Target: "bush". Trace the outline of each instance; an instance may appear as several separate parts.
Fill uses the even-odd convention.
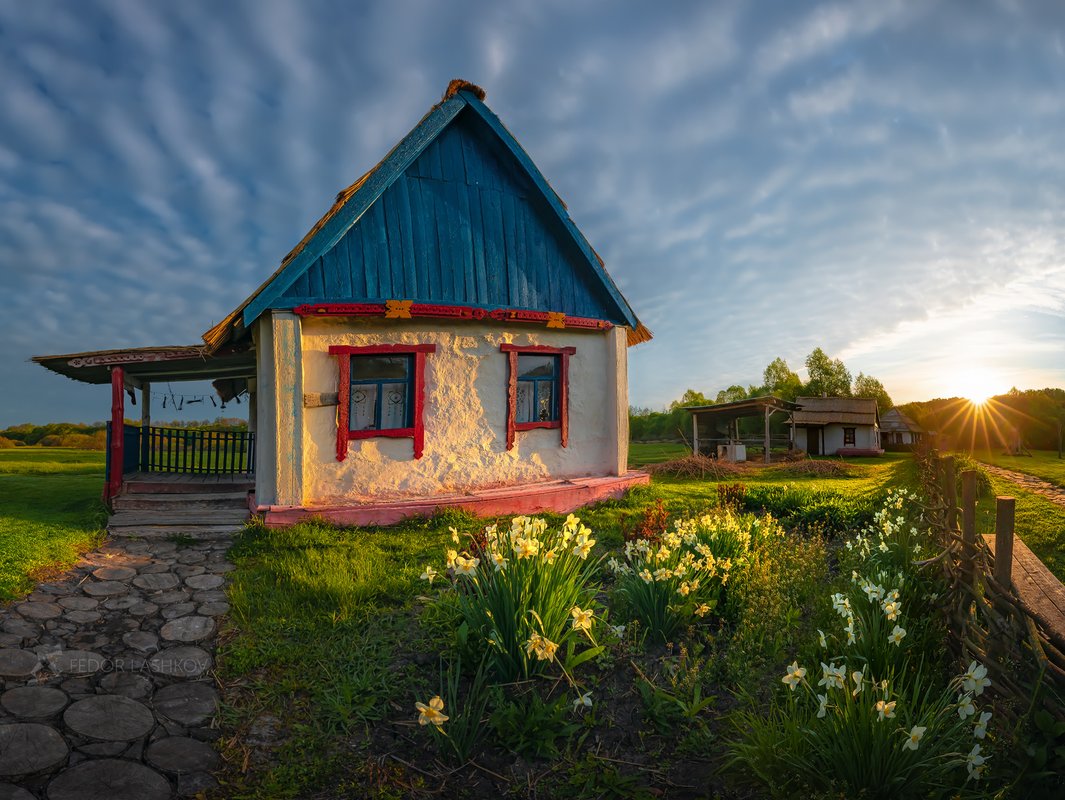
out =
[[[16,443],[16,441],[0,436],[0,449],[11,449],[17,446],[22,443]]]
[[[748,488],[744,502],[745,509],[752,512],[768,513],[789,527],[800,530],[823,533],[829,535],[859,529],[870,523],[875,512],[874,499],[847,495],[825,490],[818,490],[785,484],[781,485],[756,485]]]
[[[994,492],[991,478],[984,465],[979,462],[967,453],[953,453],[955,466],[957,486],[957,496],[960,502],[962,495],[962,474],[967,471],[974,471],[977,475],[977,496],[982,498],[992,496]]]

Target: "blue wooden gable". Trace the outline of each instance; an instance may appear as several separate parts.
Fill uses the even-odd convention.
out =
[[[318,227],[265,285],[240,308],[245,328],[267,309],[328,302],[379,302],[396,298],[423,303],[551,311],[605,320],[634,329],[640,324],[586,240],[571,221],[563,205],[526,154],[498,119],[470,90],[460,90],[435,107]]]

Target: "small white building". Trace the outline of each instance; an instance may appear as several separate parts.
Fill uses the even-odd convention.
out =
[[[818,397],[798,397],[795,402],[801,407],[792,413],[793,446],[811,455],[866,456],[883,454],[880,437],[879,417],[875,399],[868,398]]]
[[[911,418],[896,407],[891,409],[883,415],[880,422],[882,443],[886,449],[910,449],[913,445],[922,443],[928,433]]]

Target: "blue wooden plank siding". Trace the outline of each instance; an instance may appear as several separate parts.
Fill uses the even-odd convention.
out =
[[[282,309],[305,303],[411,299],[418,302],[555,311],[629,324],[606,286],[551,208],[549,201],[482,116],[467,107],[455,116],[339,239],[288,286],[269,306]]]

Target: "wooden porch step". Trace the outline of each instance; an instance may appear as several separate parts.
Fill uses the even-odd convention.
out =
[[[176,509],[144,510],[139,509],[118,511],[110,519],[108,528],[148,525],[163,526],[188,525],[227,525],[240,527],[249,517],[251,513],[246,509],[192,509],[180,508]]]
[[[169,539],[175,537],[186,537],[196,539],[217,539],[230,538],[241,531],[242,526],[238,525],[142,525],[124,526],[109,530],[112,536],[151,539]]]
[[[1057,646],[1061,646],[1065,641],[1065,586],[1026,545],[1019,537],[1014,537],[1011,576],[1016,592],[1028,607],[1037,614]],[[997,539],[994,535],[984,535],[985,541],[994,554]]]
[[[134,510],[203,509],[218,509],[247,510],[248,491],[232,491],[230,492],[209,492],[180,494],[172,493],[158,493],[136,492],[119,495],[113,499],[112,504],[116,511]]]

